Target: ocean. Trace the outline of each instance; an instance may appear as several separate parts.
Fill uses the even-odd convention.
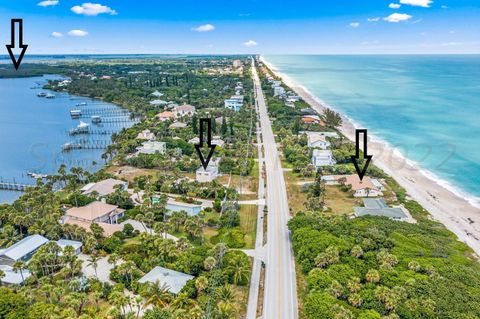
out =
[[[480,201],[480,55],[385,55],[341,56],[265,55],[265,59],[277,71],[286,76],[295,83],[302,86],[319,99],[345,115],[357,125],[367,129],[369,133],[396,148],[408,159],[415,162],[428,174],[434,176],[438,182],[477,205]]]
[[[114,118],[129,120],[128,114],[108,118],[102,117],[105,123],[101,124],[92,124],[90,114],[80,119],[72,119],[69,110],[79,108],[86,110],[96,109],[121,110],[116,105],[85,97],[72,96],[65,93],[57,93],[40,88],[50,79],[56,79],[61,78],[52,74],[40,77],[0,79],[0,182],[13,182],[25,184],[34,184],[35,180],[28,176],[28,172],[39,174],[48,174],[55,173],[62,163],[69,167],[81,167],[91,172],[100,169],[105,162],[101,157],[103,149],[75,150],[63,153],[62,147],[65,143],[84,141],[88,144],[103,144],[111,141],[111,132],[117,132],[126,126],[131,126],[132,122],[113,122]],[[78,135],[72,136],[68,132],[78,126],[81,120],[89,124],[91,132],[103,134]],[[17,198],[22,193],[0,190],[0,203],[11,202]],[[52,99],[36,96],[40,92],[55,94],[56,98]],[[110,114],[118,115],[118,111],[111,111]],[[76,104],[87,104],[81,106]]]

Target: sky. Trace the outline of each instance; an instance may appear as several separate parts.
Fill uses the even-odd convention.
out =
[[[10,18],[22,18],[24,26],[24,43],[29,45],[27,54],[81,54],[85,53],[108,54],[148,53],[233,54],[255,53],[266,54],[426,54],[471,53],[480,54],[480,0],[255,0],[216,0],[212,1],[188,0],[178,1],[156,0],[92,0],[88,2],[77,0],[0,0],[0,42],[7,44],[10,40]]]

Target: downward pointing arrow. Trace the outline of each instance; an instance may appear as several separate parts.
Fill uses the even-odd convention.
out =
[[[201,118],[200,121],[200,137],[199,135],[200,143],[195,145],[194,145],[196,149],[204,169],[207,169],[209,162],[210,161],[216,146],[215,144],[211,145],[211,118]],[[208,124],[207,125],[207,145],[210,150],[206,158],[203,155],[201,149],[204,145],[204,123]]]
[[[360,179],[360,181],[362,181],[365,174],[372,158],[372,155],[367,155],[367,130],[365,129],[357,129],[356,132],[356,153],[354,157],[352,154],[351,158],[354,165],[357,173]],[[360,160],[360,134],[363,134],[363,157],[366,161],[365,165],[364,166],[362,170],[359,166],[358,160],[359,161]]]
[[[14,66],[17,71],[19,68],[25,53],[29,45],[23,44],[23,19],[11,19],[11,43],[6,45],[9,54]],[[16,45],[16,32],[15,27],[18,23],[18,30],[19,28],[18,37],[18,48],[21,49],[18,59],[13,50],[17,48]]]

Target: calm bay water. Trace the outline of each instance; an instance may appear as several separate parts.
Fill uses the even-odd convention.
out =
[[[35,180],[27,176],[27,172],[50,174],[56,172],[61,164],[65,164],[68,168],[79,166],[90,171],[98,170],[104,162],[101,158],[102,150],[76,150],[68,152],[62,152],[62,145],[68,142],[76,142],[80,140],[88,140],[88,143],[105,143],[110,141],[111,135],[94,134],[70,136],[68,132],[80,123],[79,119],[71,119],[69,110],[77,108],[76,104],[87,103],[87,105],[79,107],[85,109],[99,108],[104,109],[120,109],[115,105],[84,97],[76,97],[63,93],[55,93],[56,99],[37,98],[37,93],[41,92],[52,93],[39,88],[49,80],[58,77],[49,75],[42,77],[11,79],[0,79],[0,176],[1,180],[10,182],[14,181],[29,184],[34,184]],[[80,119],[91,125],[90,130],[95,131],[118,131],[125,126],[131,125],[131,123],[105,123],[98,125],[90,124],[90,116]],[[22,193],[16,192],[0,191],[0,202],[10,202],[18,197]],[[128,119],[128,115],[119,118]],[[101,117],[108,122],[108,118]]]
[[[307,89],[317,97],[341,112],[376,136],[396,147],[409,159],[417,162],[423,168],[433,173],[450,184],[465,196],[478,203],[480,196],[480,56],[460,56],[265,56],[266,60],[280,72]]]

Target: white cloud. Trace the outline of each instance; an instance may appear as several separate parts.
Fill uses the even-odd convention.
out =
[[[249,41],[243,43],[244,46],[249,47],[253,47],[258,45],[258,43],[257,42],[253,40],[249,40]]]
[[[390,3],[389,6],[389,8],[394,9],[398,9],[402,6],[400,4],[392,3]]]
[[[392,23],[396,23],[409,20],[413,17],[411,15],[398,13],[394,13],[384,18],[384,20]]]
[[[442,5],[441,8],[443,9],[447,9],[450,8],[446,5]]]
[[[72,30],[68,32],[68,35],[76,37],[84,37],[88,35],[88,32],[83,30],[81,30],[75,29],[77,30]]]
[[[358,28],[360,25],[360,23],[358,22],[353,22],[348,25],[353,28]]]
[[[83,3],[80,7],[80,5],[75,6],[71,8],[71,11],[77,14],[82,14],[88,16],[96,16],[104,13],[112,15],[116,15],[117,13],[116,11],[107,6],[105,6],[100,4],[88,3]]]
[[[370,22],[376,22],[380,21],[381,18],[379,17],[376,17],[372,18],[368,18],[367,21]]]
[[[59,38],[63,37],[63,34],[59,32],[55,32],[57,31],[53,32],[52,31],[51,36],[55,38]]]
[[[46,1],[42,1],[36,4],[39,6],[46,7],[50,6],[54,6],[58,4],[60,2],[56,0],[44,0]]]
[[[201,25],[195,28],[192,28],[193,31],[200,32],[209,32],[215,30],[215,26],[211,24],[203,24],[205,25]]]
[[[425,7],[430,7],[430,4],[434,2],[431,0],[400,0],[401,5],[402,4],[414,6]]]

